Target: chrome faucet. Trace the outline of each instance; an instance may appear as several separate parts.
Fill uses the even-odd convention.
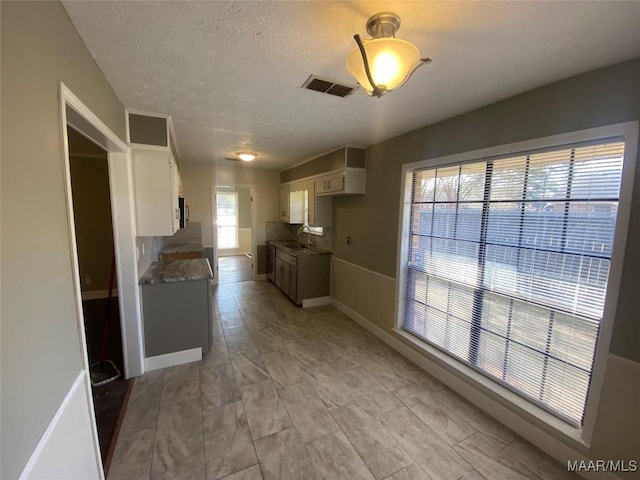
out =
[[[304,232],[305,232],[305,228],[308,235],[308,244],[311,245],[312,245],[312,239],[311,235],[312,235],[310,228],[308,225],[303,225],[298,231],[298,235],[299,235]]]

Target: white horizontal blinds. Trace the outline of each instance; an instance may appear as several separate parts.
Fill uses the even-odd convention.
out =
[[[413,173],[410,241],[404,328],[481,371],[573,424],[581,424],[587,396],[596,341],[603,312],[618,203],[624,143],[604,142],[520,154],[459,165],[417,171]]]

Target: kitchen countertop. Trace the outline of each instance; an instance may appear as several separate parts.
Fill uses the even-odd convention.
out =
[[[186,242],[182,243],[176,243],[167,245],[160,250],[159,254],[171,254],[193,252],[203,252],[203,247],[201,242]]]
[[[203,248],[201,236],[201,224],[198,222],[188,222],[186,227],[177,231],[173,236],[167,239],[165,244],[159,253],[162,254],[171,254],[193,252],[202,252]]]
[[[139,282],[140,285],[145,285],[186,281],[209,279],[213,277],[210,265],[206,258],[197,259],[175,260],[167,263],[153,262],[141,278]]]
[[[277,248],[282,250],[291,255],[296,257],[310,255],[329,255],[333,253],[331,251],[318,249],[312,246],[310,247],[304,244],[297,242],[289,240],[283,240],[279,241],[275,240],[271,240],[266,243],[272,245]],[[298,247],[295,245],[302,245],[302,247]]]

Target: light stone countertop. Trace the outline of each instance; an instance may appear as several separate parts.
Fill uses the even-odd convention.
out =
[[[177,260],[166,263],[157,262],[153,262],[141,278],[138,284],[144,285],[200,280],[214,278],[207,258],[200,259],[195,259]]]

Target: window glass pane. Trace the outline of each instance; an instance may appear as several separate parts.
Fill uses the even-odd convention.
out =
[[[482,328],[503,336],[507,336],[507,331],[510,313],[510,301],[506,298],[486,293],[484,295],[482,307],[482,318],[481,322]]]
[[[556,314],[554,318],[552,332],[550,347],[550,354],[557,359],[587,370],[591,370],[596,344],[596,340],[598,332],[598,324],[594,322],[565,315],[560,314]]]
[[[456,166],[457,167],[441,168],[437,169],[435,196],[435,202],[454,202],[458,200],[458,195],[459,175],[460,167]]]
[[[436,276],[461,283],[473,284],[476,280],[477,272],[478,244],[471,242],[433,238],[430,251],[424,252],[425,256],[424,263],[426,271],[431,274]]]
[[[473,289],[460,285],[451,284],[449,312],[453,315],[468,322],[471,321],[474,296],[474,292]]]
[[[462,165],[460,174],[459,185],[459,201],[463,202],[472,201],[483,201],[486,175],[486,162],[478,162],[476,163]]]
[[[238,248],[237,229],[237,194],[232,192],[228,193],[220,192],[216,194],[217,229],[218,235],[218,247],[223,249]]]
[[[517,301],[513,301],[510,331],[510,339],[544,352],[546,348],[551,310],[543,308]]]
[[[590,146],[576,149],[573,175],[571,185],[571,199],[598,199],[617,198],[619,194],[623,153],[623,147],[620,143],[597,146]]]
[[[468,361],[470,338],[471,324],[467,321],[452,316],[448,316],[448,320],[446,337],[444,346],[447,351],[463,360]]]
[[[458,239],[479,242],[481,231],[482,221],[483,203],[465,203],[459,205],[458,208],[456,223],[456,238]]]
[[[433,278],[428,282],[428,290],[426,302],[429,305],[447,313],[449,293],[448,282],[444,282],[440,280]]]
[[[444,313],[428,306],[426,306],[426,313],[425,338],[431,342],[439,346],[444,346],[445,344],[446,335],[447,315]]]
[[[491,180],[491,190],[490,201],[501,200],[521,200],[523,197],[525,174],[526,160],[525,156],[501,159],[494,162],[493,165]]]
[[[433,204],[415,204],[412,208],[412,233],[419,235],[431,235],[432,231],[433,211]]]
[[[577,253],[592,254],[600,256],[610,256],[612,247],[614,230],[617,212],[617,202],[574,202],[569,207],[567,220],[565,250]]]
[[[548,363],[544,384],[542,400],[560,413],[581,423],[589,384],[590,374],[569,365],[550,359]]]
[[[521,215],[522,208],[521,203],[491,203],[489,207],[489,211],[487,231],[487,242],[493,244],[517,246],[519,242],[520,235]]]
[[[509,342],[504,381],[538,400],[540,392],[540,380],[543,376],[544,366],[544,354],[530,349],[513,342]]]
[[[490,374],[501,379],[503,375],[506,342],[504,338],[496,335],[489,332],[483,331],[480,336],[478,348],[478,353],[477,366],[481,368]]]
[[[565,199],[567,192],[567,187],[570,169],[571,149],[564,149],[557,152],[550,152],[539,154],[534,154],[530,156],[530,163],[527,181],[527,193],[526,198],[530,200],[541,200],[552,201],[558,199]],[[546,202],[536,202],[541,206],[536,209],[540,211]]]
[[[426,170],[418,171],[414,173],[413,188],[414,202],[433,202],[434,198],[436,169]]]
[[[456,221],[456,210],[457,204],[453,203],[442,203],[434,205],[433,216],[433,228],[432,233],[433,237],[448,238],[454,239],[455,235]]]
[[[560,251],[563,247],[564,243],[563,239],[566,234],[565,215],[565,201],[560,202],[551,201],[543,203],[526,203],[523,216],[522,235],[522,240],[521,245],[526,247],[538,249]]]

